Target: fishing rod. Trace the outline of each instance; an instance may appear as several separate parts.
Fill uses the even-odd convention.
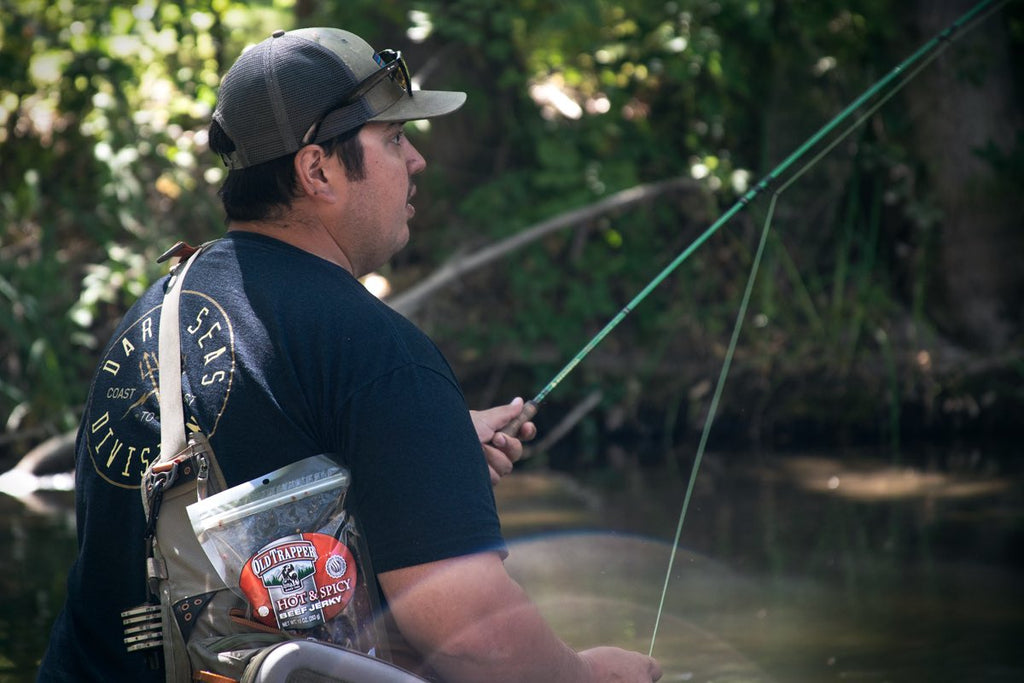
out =
[[[894,86],[834,140],[804,165],[772,194],[766,214],[760,239],[737,314],[731,338],[708,410],[678,519],[652,633],[648,655],[653,656],[657,634],[663,612],[684,522],[709,435],[739,337],[779,196],[807,171],[874,113],[949,46],[964,28],[977,23],[996,11],[1009,0],[986,0],[979,3],[911,55],[842,112],[770,174],[756,190],[760,192],[784,172],[784,168],[801,156],[830,130],[835,127],[861,104],[894,82]],[[746,196],[740,201],[747,203],[750,198]]]
[[[610,320],[541,390],[536,396],[525,404],[521,414],[501,431],[516,436],[521,425],[535,416],[540,404],[613,329],[694,252],[724,225],[762,193],[772,187],[776,187],[771,196],[760,240],[737,315],[729,345],[708,410],[680,512],[651,637],[649,655],[653,653],[684,522],[706,445],[737,343],[779,196],[899,91],[923,69],[935,59],[968,27],[981,21],[1001,8],[1009,0],[983,0],[926,43],[868,89],[781,162],[673,260]],[[870,100],[877,97],[875,102],[783,183],[778,182],[791,168]]]
[[[832,149],[948,47],[964,27],[996,11],[1009,0],[983,0],[935,36],[879,80],[808,139],[759,181],[666,266],[637,294],[596,334],[566,364],[533,398],[526,402],[520,415],[502,429],[502,433],[515,436],[523,424],[536,416],[540,405],[555,388],[655,289],[713,235],[756,198],[778,182],[790,169],[865,104],[896,83],[876,104],[801,168],[775,194],[779,194]]]

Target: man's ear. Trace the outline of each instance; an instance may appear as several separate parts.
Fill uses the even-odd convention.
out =
[[[336,197],[337,190],[330,181],[337,176],[328,167],[330,160],[322,147],[312,144],[303,147],[295,154],[294,167],[297,185],[304,195],[309,197],[328,198]]]

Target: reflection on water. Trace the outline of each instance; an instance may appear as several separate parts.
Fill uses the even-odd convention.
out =
[[[510,572],[533,598],[556,631],[577,649],[607,644],[648,652],[670,548],[666,543],[635,536],[600,532],[575,534],[554,534],[514,541],[507,564]],[[767,674],[720,634],[708,630],[700,623],[709,613],[719,613],[740,601],[748,606],[757,593],[756,588],[723,566],[690,552],[678,553],[672,596],[683,596],[684,600],[673,598],[660,622],[655,652],[666,673],[664,680],[739,682],[771,681]]]
[[[719,455],[706,459],[685,521],[654,652],[666,668],[666,680],[715,681],[1024,681],[1024,657],[1018,640],[1024,632],[1024,480],[1017,474],[1001,474],[989,463],[949,461],[913,466],[848,455],[840,457],[731,458]],[[519,538],[507,564],[563,636],[578,648],[607,642],[647,652],[685,487],[685,476],[651,471],[626,473],[593,489],[557,477],[528,475],[503,482],[497,492],[507,534]],[[592,529],[598,533],[565,533],[564,529]]]
[[[809,681],[1024,681],[1024,656],[1018,642],[1024,630],[1024,511],[1023,480],[973,460],[904,465],[851,455],[762,458],[707,456],[685,522],[653,651],[666,669],[665,681]],[[563,638],[579,649],[603,643],[648,651],[686,481],[685,473],[647,470],[583,481],[528,468],[503,481],[495,491],[512,552],[506,564]],[[0,682],[31,681],[63,592],[64,574],[75,553],[70,493],[35,491],[30,507],[0,493]]]

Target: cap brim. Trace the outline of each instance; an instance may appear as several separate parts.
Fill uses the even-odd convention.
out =
[[[401,122],[433,118],[448,114],[460,108],[466,100],[466,93],[454,91],[415,91],[411,97],[403,89],[396,100],[389,103],[385,102],[379,113],[373,116],[368,116],[372,110],[374,92],[352,104],[331,111],[324,119],[313,142],[326,140],[369,122]]]
[[[467,98],[466,93],[455,91],[414,90],[411,97],[404,96],[379,114],[369,119],[370,122],[393,122],[408,121],[433,118],[451,113],[459,109],[465,102]]]

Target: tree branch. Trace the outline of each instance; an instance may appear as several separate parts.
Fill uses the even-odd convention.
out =
[[[509,237],[468,255],[450,260],[416,285],[387,301],[392,308],[404,315],[414,314],[434,292],[462,276],[529,244],[551,233],[566,227],[577,227],[600,215],[629,206],[674,190],[699,188],[699,184],[689,177],[677,177],[653,183],[638,185],[616,193],[590,205],[569,211],[529,227]]]

